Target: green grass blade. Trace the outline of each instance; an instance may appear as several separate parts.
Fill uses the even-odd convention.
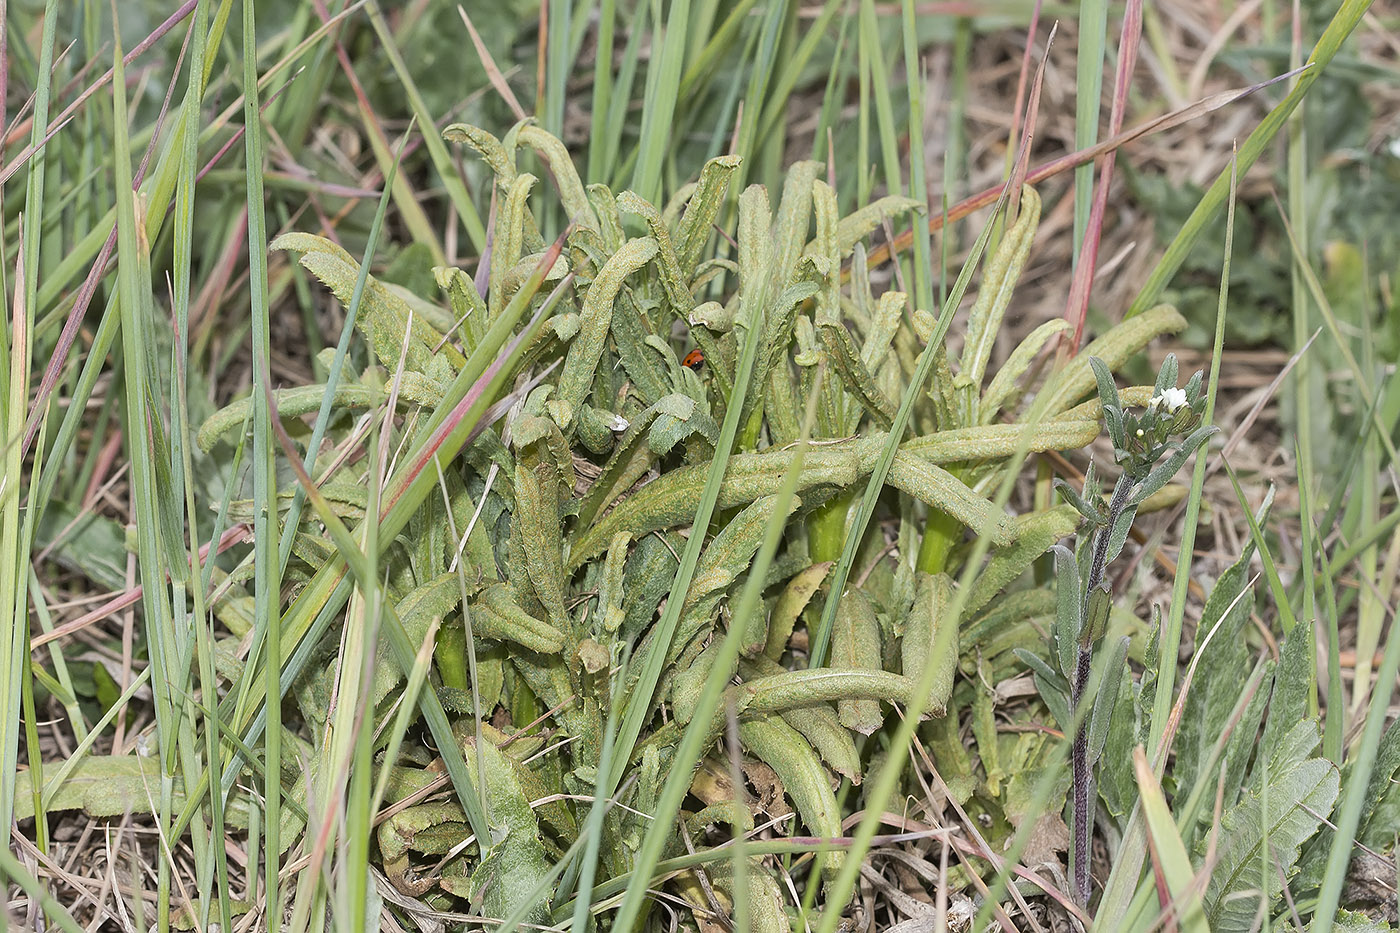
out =
[[[1234,470],[1226,463],[1224,467],[1234,489],[1243,514],[1247,520],[1251,535],[1263,564],[1265,577],[1279,614],[1283,633],[1286,637],[1298,620],[1293,612],[1283,583],[1280,577],[1277,564],[1268,546],[1268,542],[1250,506]]]
[[[408,137],[405,133],[387,175],[377,210],[369,231],[366,246],[335,352],[326,378],[326,390],[316,417],[303,461],[303,467],[309,471],[313,468],[331,418],[336,388],[340,385],[344,364],[350,348],[373,257],[376,251],[394,184]],[[305,492],[298,486],[287,514],[279,547],[279,567],[285,572],[300,521],[305,500]]]
[[[1230,172],[1246,173],[1265,151],[1370,7],[1372,0],[1344,0],[1317,43],[1308,61],[1308,70],[1301,74],[1289,93],[1261,122],[1239,148],[1236,158],[1237,166],[1221,173],[1185,222],[1139,292],[1127,313],[1130,317],[1143,312],[1156,304],[1168,282],[1180,267],[1207,225],[1226,202],[1231,187]]]
[[[175,691],[185,682],[180,641],[176,633],[171,593],[165,583],[167,570],[184,562],[183,556],[172,558],[171,551],[183,555],[178,509],[170,487],[169,456],[164,435],[164,421],[156,398],[155,323],[149,244],[133,191],[120,34],[116,32],[113,107],[117,230],[118,292],[123,348],[126,448],[131,462],[132,504],[136,528],[138,566],[142,583],[143,626],[153,673],[154,714],[161,766],[157,825],[167,839],[174,778],[178,761],[176,738],[184,730],[191,752],[194,735],[179,706]],[[168,928],[171,859],[162,858],[157,867],[157,924],[162,931]],[[205,838],[197,828],[197,860],[202,861]]]
[[[774,289],[761,287],[747,291],[740,310],[744,339],[733,386],[718,440],[692,526],[692,531],[671,588],[664,613],[656,625],[653,650],[648,654],[624,714],[618,744],[618,756],[607,786],[610,796],[618,787],[644,725],[653,713],[652,703],[665,661],[712,517],[729,457],[739,430],[743,400],[747,394],[764,328],[767,296]],[[767,199],[762,189],[753,186],[745,192],[741,201],[741,217],[744,212],[743,203],[756,215],[750,223],[763,226],[763,231],[754,236],[766,237],[770,222]],[[742,250],[754,248],[741,239],[741,269],[746,261]],[[755,270],[754,276],[763,276],[767,270]]]
[[[1310,255],[1309,233],[1312,223],[1306,179],[1308,170],[1307,149],[1307,110],[1299,109],[1289,118],[1287,153],[1288,215],[1301,221],[1297,234],[1302,255]],[[1316,385],[1315,368],[1306,353],[1298,361],[1293,380],[1294,396],[1300,403],[1295,406],[1299,482],[1311,481],[1315,475],[1313,468],[1314,447],[1313,412],[1310,400],[1321,387]],[[1290,279],[1293,346],[1296,353],[1306,345],[1313,330],[1309,305],[1309,295],[1300,270],[1290,262]],[[1290,51],[1290,68],[1297,68],[1302,64],[1301,23],[1294,33]],[[1315,593],[1310,587],[1305,589],[1303,599],[1303,618],[1313,618],[1315,613]],[[1303,512],[1305,529],[1311,522],[1310,513]],[[1311,565],[1311,551],[1305,550],[1305,565]]]
[[[909,153],[910,171],[909,196],[921,204],[928,205],[929,197],[925,163],[924,138],[924,99],[923,90],[927,83],[918,49],[916,12],[913,0],[902,0],[905,73],[909,75]],[[932,259],[930,237],[922,214],[913,214],[910,220],[914,239],[914,307],[924,309],[933,308]]]
[[[827,600],[818,627],[811,640],[809,668],[818,668],[826,663],[838,601],[834,594],[843,593],[867,526],[872,516],[900,443],[908,426],[915,401],[921,397],[933,367],[936,350],[942,343],[985,249],[994,225],[989,222],[978,237],[944,305],[934,330],[918,361],[900,404],[874,470],[868,482],[857,514],[847,533],[844,548],[830,578],[829,591],[834,596]],[[993,220],[1005,209],[1006,198],[1004,194],[993,209]]]
[[[671,0],[658,56],[654,54],[649,64],[637,160],[630,188],[652,203],[660,203],[662,163],[668,150],[667,140],[672,129],[687,38],[690,0]]]
[[[869,64],[886,189],[890,194],[903,191],[902,174],[899,163],[900,153],[887,72],[874,0],[861,0],[858,28],[858,36]]]
[[[1366,799],[1367,789],[1375,764],[1381,736],[1385,726],[1396,677],[1400,669],[1400,639],[1394,630],[1395,622],[1392,617],[1392,631],[1376,674],[1376,688],[1371,698],[1362,733],[1356,744],[1335,818],[1335,827],[1311,928],[1312,933],[1330,933],[1336,918]]]
[[[184,133],[180,153],[173,219],[174,257],[172,308],[175,324],[170,381],[172,497],[183,497],[175,507],[180,525],[188,523],[187,560],[180,560],[173,606],[183,617],[171,635],[188,645],[192,628],[200,691],[204,697],[217,696],[212,617],[208,610],[205,575],[200,565],[195,488],[190,443],[193,433],[188,422],[189,311],[194,248],[194,205],[208,33],[209,3],[198,5],[191,28],[188,88],[183,106]],[[217,884],[218,917],[223,928],[229,928],[232,918],[225,839],[224,798],[213,794],[209,799],[210,828],[206,840],[202,825],[195,825],[196,885],[203,921],[208,922],[213,885]],[[174,690],[181,695],[180,766],[185,783],[192,786],[200,772],[196,723],[202,715],[204,727],[203,751],[206,762],[217,762],[221,754],[220,728],[215,708],[199,713],[190,692],[191,664],[184,663]],[[182,589],[190,594],[192,612],[185,615]],[[172,560],[177,552],[177,542],[168,542]],[[169,825],[168,807],[161,818]]]
[[[252,478],[253,500],[257,504],[254,521],[254,613],[262,632],[266,697],[276,698],[283,659],[280,618],[280,572],[275,521],[278,514],[270,386],[254,385]],[[254,3],[243,3],[243,45],[244,137],[248,216],[249,289],[252,324],[252,350],[255,372],[270,367],[271,342],[268,300],[267,251],[264,211],[262,136],[260,116]],[[281,706],[274,699],[264,704],[267,725],[263,742],[266,776],[264,787],[266,826],[264,885],[269,933],[280,930],[282,917],[282,894],[280,885],[281,773]]]
[[[1159,871],[1173,900],[1170,909],[1181,929],[1201,933],[1208,933],[1209,927],[1206,922],[1199,888],[1194,883],[1193,867],[1161,788],[1142,747],[1135,748],[1134,761],[1140,796],[1147,826],[1147,834],[1154,870]]]
[[[414,119],[423,130],[423,139],[434,167],[455,211],[465,226],[474,247],[479,251],[485,247],[486,233],[479,214],[458,172],[456,163],[436,127],[436,115],[429,109],[412,77],[376,3],[370,2],[367,7],[370,21],[381,42],[380,51],[384,53],[393,67],[412,109]],[[429,243],[436,245],[438,237],[434,236]]]
[[[1340,623],[1331,575],[1327,571],[1326,556],[1318,529],[1312,525],[1309,512],[1304,507],[1307,503],[1304,487],[1300,485],[1300,503],[1301,515],[1310,517],[1303,527],[1303,540],[1312,544],[1303,561],[1305,584],[1312,586],[1311,578],[1320,577],[1324,588],[1325,606],[1327,704],[1322,743],[1323,754],[1338,767],[1342,765],[1344,753],[1344,734],[1349,720],[1343,698],[1340,658]],[[1315,572],[1312,565],[1315,560],[1321,572]],[[1321,670],[1314,674],[1314,681],[1321,678]]]
[[[539,115],[543,128],[556,137],[562,138],[564,134],[564,116],[566,84],[571,65],[571,25],[573,0],[546,0],[548,13],[547,51],[545,65],[545,83],[542,89],[543,99],[542,111]]]
[[[616,34],[616,0],[600,0],[598,10],[599,21],[596,42],[594,73],[590,113],[590,130],[586,164],[588,178],[597,180],[607,177],[604,167],[606,130],[608,116],[614,95],[612,66],[614,42]]]
[[[3,450],[5,488],[0,493],[0,604],[10,616],[0,627],[0,662],[6,674],[0,691],[0,824],[5,827],[6,855],[15,802],[20,723],[24,692],[29,684],[29,637],[26,574],[33,509],[21,510],[23,463],[22,440],[28,415],[29,383],[44,206],[46,157],[32,160],[26,187],[25,214],[8,333],[0,335],[0,352],[7,356],[7,371],[0,380],[4,395]],[[36,88],[32,141],[36,151],[47,134],[52,71],[58,4],[52,0],[46,5]],[[0,886],[9,872],[0,863]],[[29,760],[41,766],[31,751]]]

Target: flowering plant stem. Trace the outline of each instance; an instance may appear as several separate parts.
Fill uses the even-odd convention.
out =
[[[1088,522],[1094,537],[1075,551],[1055,546],[1059,600],[1051,650],[1059,672],[1030,657],[1042,694],[1053,700],[1067,731],[1071,731],[1072,809],[1071,871],[1075,898],[1086,906],[1091,893],[1090,846],[1095,805],[1094,767],[1102,753],[1122,674],[1127,638],[1115,639],[1113,668],[1105,671],[1099,695],[1089,698],[1095,646],[1104,639],[1113,602],[1105,571],[1122,550],[1139,504],[1164,486],[1216,429],[1199,424],[1206,399],[1201,395],[1202,373],[1196,373],[1184,388],[1177,388],[1178,364],[1170,353],[1159,371],[1153,398],[1142,412],[1125,411],[1108,367],[1100,360],[1091,357],[1107,429],[1121,473],[1106,507],[1100,497],[1100,484],[1090,465],[1082,495],[1057,481],[1059,491]]]
[[[1092,666],[1093,631],[1086,623],[1078,645],[1077,661],[1071,683],[1071,709],[1075,711],[1076,726],[1071,753],[1073,801],[1073,822],[1072,851],[1074,890],[1080,903],[1087,904],[1090,893],[1090,842],[1093,813],[1093,778],[1089,756],[1088,737],[1089,727],[1088,716],[1080,713],[1080,704],[1088,689]],[[1089,599],[1096,590],[1108,591],[1105,579],[1112,533],[1131,501],[1136,483],[1125,473],[1117,482],[1109,505],[1105,523],[1098,528],[1093,548],[1089,572],[1081,602],[1081,619],[1090,619]]]

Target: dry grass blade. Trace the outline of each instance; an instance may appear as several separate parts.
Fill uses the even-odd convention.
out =
[[[1066,307],[1065,318],[1073,324],[1073,333],[1067,345],[1071,355],[1077,352],[1082,342],[1085,322],[1088,312],[1091,285],[1095,276],[1105,214],[1117,151],[1113,149],[1103,154],[1098,183],[1093,195],[1093,201]],[[1120,133],[1126,111],[1131,78],[1136,64],[1142,25],[1142,0],[1129,0],[1122,29],[1109,128],[1110,136],[1116,136]]]
[[[1034,182],[1028,175],[1030,155],[1041,102],[1044,76],[1058,28],[1057,22],[1051,28],[1040,63],[1035,73],[1026,106],[1023,133],[1019,143],[1010,178],[1004,191],[1017,194],[1007,199],[1007,227],[1014,222],[1020,199],[1019,194],[1024,184]],[[956,207],[940,218],[940,226],[953,219]],[[899,250],[899,240],[886,248]],[[872,255],[871,264],[879,264],[878,255]],[[929,229],[931,233],[935,229],[931,218]]]
[[[476,52],[482,63],[492,86],[510,108],[517,120],[525,120],[528,116],[506,81],[504,76],[478,33],[464,7],[458,5],[458,12],[469,34]]]
[[[1025,174],[1024,183],[1033,185],[1095,160],[1140,138],[1176,127],[1243,99],[1259,91],[1297,76],[1314,66],[1306,65],[1265,81],[1246,87],[1215,94],[1126,130],[1095,145],[1036,167]],[[963,219],[997,201],[1011,187],[1009,183],[991,187],[958,203],[945,213],[931,216],[928,223],[929,232],[935,232],[949,223]],[[883,244],[870,251],[868,263],[873,267],[888,262],[892,254],[902,252],[913,243],[912,233],[905,231],[888,244]]]
[[[0,170],[0,185],[4,184],[59,132],[66,126],[87,99],[111,82],[115,73],[115,67],[110,69],[90,85],[53,120],[50,129],[39,143],[28,146]],[[123,56],[123,65],[129,64],[147,51],[177,25],[190,15],[198,4],[198,0],[188,0]],[[22,125],[11,130],[7,137],[23,132]]]

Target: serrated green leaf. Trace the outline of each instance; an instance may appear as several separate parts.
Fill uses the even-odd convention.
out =
[[[619,210],[623,213],[640,217],[646,224],[657,247],[655,254],[661,281],[674,313],[682,319],[687,319],[694,304],[685,276],[671,242],[670,234],[659,212],[650,204],[631,191],[623,191],[617,198]]]
[[[420,316],[414,315],[406,303],[372,276],[368,276],[355,323],[364,335],[380,364],[391,370],[396,370],[407,338],[406,371],[429,374],[431,361],[442,336]],[[343,305],[350,305],[359,273],[359,263],[340,246],[322,237],[303,233],[287,233],[278,237],[269,245],[269,249],[299,252],[299,262],[329,289]],[[453,372],[460,371],[466,360],[451,344],[445,344],[438,350],[449,363]]]
[[[1212,928],[1220,933],[1245,933],[1252,929],[1262,901],[1265,910],[1270,910],[1281,893],[1280,881],[1293,875],[1300,846],[1317,832],[1322,820],[1330,814],[1340,789],[1339,771],[1327,760],[1316,758],[1270,772],[1266,806],[1259,792],[1249,792],[1222,817],[1214,865],[1205,901]],[[1272,870],[1260,873],[1261,849],[1267,839]]]
[[[847,255],[858,241],[862,240],[876,229],[886,220],[900,213],[909,212],[923,213],[925,209],[921,203],[913,199],[896,195],[890,195],[879,199],[841,219],[836,228],[836,247],[839,255]]]
[[[689,278],[693,277],[701,255],[712,234],[711,226],[725,200],[732,177],[743,161],[739,156],[725,155],[709,160],[702,169],[696,187],[687,204],[675,236],[677,257],[683,273]]]
[[[895,406],[878,387],[873,376],[862,361],[844,324],[819,324],[817,331],[836,375],[851,397],[857,400],[881,430],[887,430],[892,422]],[[858,409],[848,414],[841,433],[848,434],[855,432],[860,420],[860,414]]]
[[[483,638],[517,644],[543,654],[557,653],[563,650],[566,639],[564,632],[531,615],[515,600],[510,587],[502,584],[494,584],[485,588],[471,604],[471,616],[474,634]]]
[[[1313,625],[1308,621],[1296,626],[1282,642],[1278,665],[1275,671],[1267,718],[1259,745],[1260,750],[1277,748],[1282,737],[1307,717],[1315,650]],[[1257,761],[1250,775],[1250,786],[1258,787],[1262,769]],[[1312,752],[1310,747],[1303,757]]]

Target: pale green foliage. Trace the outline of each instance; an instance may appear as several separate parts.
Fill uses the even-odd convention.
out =
[[[827,368],[817,413],[817,434],[846,440],[810,451],[797,481],[800,516],[861,485],[874,469],[898,398],[922,343],[904,295],[873,293],[859,240],[892,213],[911,209],[906,199],[887,198],[842,218],[815,162],[793,166],[774,217],[741,209],[738,263],[710,244],[736,160],[719,158],[663,214],[633,193],[582,186],[553,138],[527,123],[499,139],[474,127],[451,127],[446,136],[474,147],[495,173],[501,202],[485,297],[460,272],[437,270],[452,310],[430,311],[370,278],[356,323],[381,367],[402,373],[337,390],[336,409],[383,404],[391,380],[403,414],[430,413],[535,269],[557,286],[547,325],[529,345],[526,366],[563,360],[537,387],[517,399],[507,438],[489,426],[464,450],[463,470],[444,470],[446,504],[427,498],[413,527],[452,530],[394,544],[388,579],[410,638],[441,617],[438,666],[446,681],[460,677],[441,649],[464,622],[456,607],[464,594],[478,659],[477,698],[484,712],[502,702],[519,728],[544,709],[574,742],[533,769],[547,784],[571,793],[590,793],[614,677],[628,677],[651,652],[665,651],[660,686],[684,723],[716,657],[711,641],[769,523],[791,521],[771,508],[792,456],[778,442],[793,439],[816,369]],[[786,592],[763,618],[747,620],[745,658],[731,673],[746,682],[733,697],[746,747],[778,768],[810,833],[834,836],[839,818],[830,795],[833,772],[859,782],[862,771],[849,730],[870,734],[885,722],[884,702],[904,698],[924,664],[938,664],[930,709],[940,713],[952,692],[957,649],[929,658],[952,586],[950,577],[923,575],[908,591],[885,583],[842,599],[831,671],[790,673],[783,665],[792,635],[824,602],[825,563],[813,563],[799,535],[769,573]],[[917,421],[935,431],[903,442],[886,483],[998,544],[966,610],[974,620],[1002,605],[996,600],[1069,525],[1062,509],[1013,521],[959,476],[981,475],[1028,442],[1032,451],[1078,446],[1098,433],[1095,421],[1065,413],[1077,390],[1057,388],[1058,405],[1032,427],[988,423],[1019,392],[1017,381],[1054,329],[1031,335],[983,395],[967,391],[988,369],[991,347],[1034,236],[1039,200],[1026,188],[1021,219],[987,271],[961,376],[935,385],[937,404]],[[676,564],[664,546],[693,517],[720,431],[742,334],[759,328],[753,388],[745,395],[738,446],[719,488],[718,509],[738,509],[704,546],[675,630],[663,644],[649,624]],[[558,261],[541,267],[543,245],[529,204],[540,188],[515,162],[522,145],[544,154],[574,224]],[[348,256],[310,236],[279,240],[343,300],[359,270]],[[408,810],[395,825],[415,841],[392,845],[398,878],[454,817]],[[1110,357],[1121,359],[1180,320],[1170,312],[1146,316],[1125,336],[1109,335]],[[244,422],[242,402],[210,418],[202,436],[209,445]],[[706,353],[702,370],[679,365],[678,322]],[[314,576],[319,531],[305,519],[295,552]],[[384,703],[401,676],[385,658],[376,677],[375,700]],[[310,410],[313,390],[286,389],[284,416]],[[444,342],[438,324],[455,320],[462,353],[429,353]],[[600,853],[609,874],[629,869],[628,849],[607,847]],[[637,747],[669,754],[675,740],[664,727]],[[637,637],[632,665],[622,670],[623,636]],[[631,818],[615,810],[603,821],[613,835]],[[567,833],[545,836],[547,845],[568,846]],[[465,535],[464,561],[453,570],[458,539]],[[644,801],[656,788],[637,785],[633,798]],[[495,646],[509,643],[500,675]],[[1001,613],[1001,628],[1025,618]],[[465,714],[471,697],[451,701]]]

